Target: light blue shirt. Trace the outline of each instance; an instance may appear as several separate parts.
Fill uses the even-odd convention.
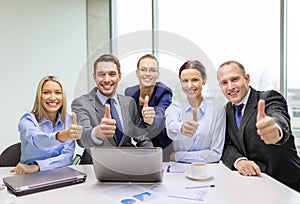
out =
[[[222,154],[225,138],[226,118],[225,111],[224,107],[214,104],[209,103],[204,98],[198,110],[198,115],[197,117],[199,125],[195,134],[193,137],[189,137],[182,134],[181,130],[182,124],[188,120],[192,119],[192,108],[186,99],[182,104],[174,102],[167,108],[166,113],[166,123],[167,133],[169,138],[173,140],[173,145],[175,153],[175,157],[176,161],[189,163],[196,162],[211,163],[220,161]]]
[[[44,118],[39,124],[35,117],[32,113],[26,113],[21,118],[18,125],[18,129],[20,133],[21,145],[21,163],[28,164],[39,164],[40,171],[57,168],[71,164],[75,148],[75,141],[71,140],[68,140],[64,142],[61,142],[56,139],[56,135],[59,131],[64,130],[69,128],[72,122],[72,116],[67,113],[65,124],[61,121],[60,113],[54,128],[52,126],[52,122]]]

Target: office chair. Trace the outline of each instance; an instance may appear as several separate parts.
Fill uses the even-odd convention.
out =
[[[81,160],[81,155],[80,154],[76,154],[72,161],[72,165],[79,165]]]
[[[15,166],[19,163],[21,155],[21,142],[14,144],[8,147],[1,153],[0,158],[0,167],[6,167]]]

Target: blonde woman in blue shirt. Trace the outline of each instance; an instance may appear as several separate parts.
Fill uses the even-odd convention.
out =
[[[21,145],[21,162],[10,172],[14,172],[17,174],[23,174],[57,168],[71,164],[75,148],[75,140],[81,139],[82,127],[76,124],[76,116],[73,112],[72,116],[66,113],[66,95],[62,83],[56,76],[46,76],[39,81],[34,104],[32,111],[24,114],[21,118],[18,125],[18,129],[20,133]]]
[[[182,102],[184,103],[174,102],[166,109],[166,127],[169,138],[173,140],[174,151],[170,156],[170,161],[190,163],[197,162],[209,163],[218,162],[220,159],[222,154],[225,137],[225,111],[223,107],[218,105],[209,103],[202,95],[202,86],[206,84],[207,78],[205,68],[202,63],[196,60],[184,62],[179,71],[179,76],[182,89],[186,96],[186,99]]]

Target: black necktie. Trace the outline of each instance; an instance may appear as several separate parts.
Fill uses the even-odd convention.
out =
[[[233,105],[235,109],[235,114],[236,122],[238,129],[240,126],[240,125],[242,118],[242,111],[244,104],[239,104],[241,105]]]
[[[114,104],[114,99],[110,98],[108,99],[107,100],[107,104],[111,105],[110,106],[110,110],[112,119],[116,120],[116,131],[115,133],[117,137],[118,143],[120,142],[123,135],[122,125],[121,124],[120,119],[118,115],[118,113]]]

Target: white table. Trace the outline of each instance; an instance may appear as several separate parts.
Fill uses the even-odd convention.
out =
[[[212,184],[216,186],[210,193],[208,199],[203,202],[178,199],[165,197],[163,202],[161,199],[153,200],[149,203],[202,203],[225,204],[255,204],[259,203],[266,204],[274,204],[278,203],[291,204],[295,204],[300,203],[300,193],[299,193],[284,185],[265,174],[263,174],[259,177],[247,177],[239,175],[237,172],[230,170],[222,164],[208,164],[208,171],[213,177],[213,179],[205,181],[196,181],[187,179],[183,173],[165,173],[162,185],[174,186],[174,188],[185,186],[190,186]],[[78,165],[72,167],[88,174],[86,182],[84,183],[46,191],[18,197],[17,196],[14,203],[29,204],[41,203],[43,204],[64,203],[81,204],[120,203],[117,201],[113,201],[109,198],[103,195],[102,191],[110,188],[118,184],[104,184],[96,180],[92,165]],[[0,170],[0,174],[1,184],[3,177],[10,175],[9,170],[12,168],[2,167]],[[141,184],[138,186],[148,189],[152,184]]]

